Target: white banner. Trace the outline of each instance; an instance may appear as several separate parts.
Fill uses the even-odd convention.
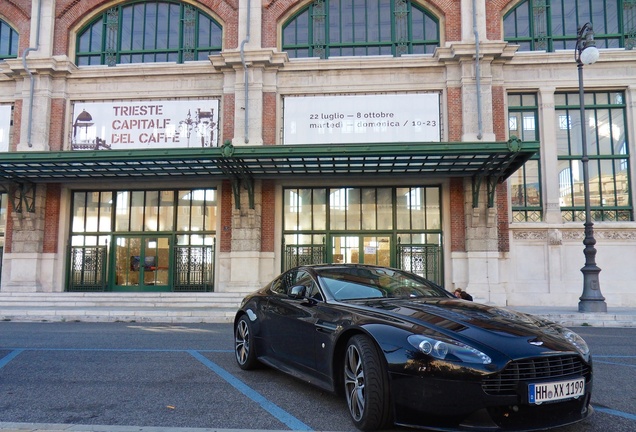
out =
[[[218,122],[219,100],[211,100],[165,101],[105,102],[75,102],[73,112],[73,122],[71,126],[71,150],[139,149],[202,147],[218,147]]]
[[[289,96],[284,98],[284,144],[318,144],[436,142],[440,141],[440,124],[439,93],[427,94],[371,95],[349,96]]]
[[[9,151],[9,135],[11,123],[11,105],[0,105],[0,152],[5,152]]]

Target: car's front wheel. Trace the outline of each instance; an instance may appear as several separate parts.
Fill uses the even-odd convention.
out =
[[[351,338],[347,344],[344,362],[344,384],[349,412],[356,427],[362,430],[377,430],[388,426],[391,422],[390,399],[388,380],[388,376],[378,350],[373,342],[367,335],[356,335]]]
[[[253,339],[251,323],[246,315],[240,317],[235,326],[235,356],[238,364],[242,369],[247,370],[256,368],[258,364],[255,351],[252,343]]]

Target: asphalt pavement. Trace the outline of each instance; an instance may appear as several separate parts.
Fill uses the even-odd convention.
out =
[[[228,324],[84,323],[34,323],[0,322],[0,429],[4,431],[27,432],[134,432],[332,431],[337,432],[355,432],[342,397],[330,394],[268,368],[255,371],[242,371],[234,360],[232,326]],[[632,390],[636,385],[636,363],[635,328],[608,328],[585,326],[575,328],[587,341],[593,353],[595,365],[594,389],[592,402],[596,412],[590,418],[571,426],[554,429],[554,432],[631,432],[636,430],[636,396]]]

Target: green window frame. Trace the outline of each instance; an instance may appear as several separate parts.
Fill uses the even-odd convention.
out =
[[[133,258],[128,251],[132,248],[140,248],[144,244],[158,256],[160,248],[163,252],[161,273],[152,273],[148,281],[142,277],[136,281],[144,289],[156,290],[189,291],[213,291],[214,271],[214,255],[217,234],[216,227],[218,216],[218,194],[216,188],[198,189],[182,189],[140,190],[77,190],[72,192],[69,252],[67,264],[67,291],[129,290],[127,265],[122,267],[122,258],[133,267]]]
[[[312,256],[315,262],[324,262],[323,250],[327,247],[326,240],[333,236],[340,236],[364,234],[391,237],[394,247],[393,256],[399,245],[411,249],[425,246],[442,250],[442,218],[441,187],[437,185],[425,186],[383,187],[339,187],[325,188],[315,187],[283,189],[283,256],[286,256],[285,250],[291,248],[300,253]],[[441,263],[435,267],[438,272],[442,267]],[[281,268],[286,269],[284,261]]]
[[[441,233],[441,190],[438,185],[428,186],[396,187],[343,187],[321,188],[284,188],[283,230],[285,234],[296,235],[301,232],[322,236],[331,231],[346,232],[357,232],[394,231],[398,233],[431,232],[437,234]]]
[[[88,236],[94,237],[119,233],[172,233],[178,236],[179,244],[202,244],[199,234],[214,235],[216,230],[218,198],[216,188],[202,189],[132,190],[74,191],[73,198],[71,224],[71,236],[78,236],[79,243],[73,245],[81,246],[86,245],[81,238]]]
[[[631,198],[631,177],[629,167],[629,146],[625,97],[622,91],[610,91],[606,92],[586,92],[584,97],[585,111],[586,140],[588,147],[588,156],[589,188],[591,215],[593,221],[633,221],[633,208]],[[562,220],[566,222],[585,221],[585,200],[582,173],[581,123],[579,93],[556,93],[555,98],[555,110],[557,130],[558,178]]]
[[[17,32],[8,24],[4,20],[0,19],[0,60],[15,58],[17,58],[18,54],[19,40],[19,36]]]
[[[636,42],[636,0],[526,0],[521,2],[505,14],[503,21],[504,39],[508,42],[520,45],[519,51],[552,51],[575,48],[578,30],[583,25],[588,22],[592,23],[598,48],[621,48],[632,49]]]
[[[538,152],[509,178],[511,193],[511,205],[513,222],[540,222],[543,218],[541,168],[540,153]],[[539,141],[538,101],[536,93],[508,94],[508,128],[510,137],[515,136],[523,141]]]
[[[317,57],[323,59],[342,56],[392,55],[396,57],[406,54],[432,54],[440,44],[439,20],[424,8],[408,0],[314,0],[282,25],[282,50],[287,52],[290,58]]]
[[[222,49],[222,26],[211,17],[202,11],[185,2],[165,1],[135,1],[118,5],[104,12],[78,32],[76,47],[76,62],[78,66],[97,65],[109,65],[139,63],[166,62],[183,63],[187,61],[207,60],[208,56],[219,53]]]

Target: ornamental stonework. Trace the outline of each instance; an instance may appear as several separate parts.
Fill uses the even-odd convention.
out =
[[[549,244],[555,246],[563,245],[562,244],[563,235],[562,237],[562,231],[558,229],[552,229],[548,231],[548,236]]]
[[[522,231],[513,231],[513,239],[518,240],[546,240],[548,235],[547,230],[524,230]]]
[[[596,240],[619,240],[632,241],[636,240],[636,231],[632,230],[594,230],[594,236]],[[563,240],[578,240],[582,241],[585,236],[584,230],[563,230]]]
[[[535,229],[531,230],[513,230],[513,240],[547,240],[550,245],[559,245],[566,241],[582,241],[585,236],[584,229],[546,229],[544,230]],[[608,229],[606,230],[595,230],[594,235],[595,239],[599,240],[630,241],[636,241],[636,230],[617,230]]]
[[[598,231],[599,235],[597,236],[595,231],[595,237],[606,240],[629,240],[631,241],[636,240],[636,231],[630,230],[626,231],[626,230],[606,230],[602,231]]]

